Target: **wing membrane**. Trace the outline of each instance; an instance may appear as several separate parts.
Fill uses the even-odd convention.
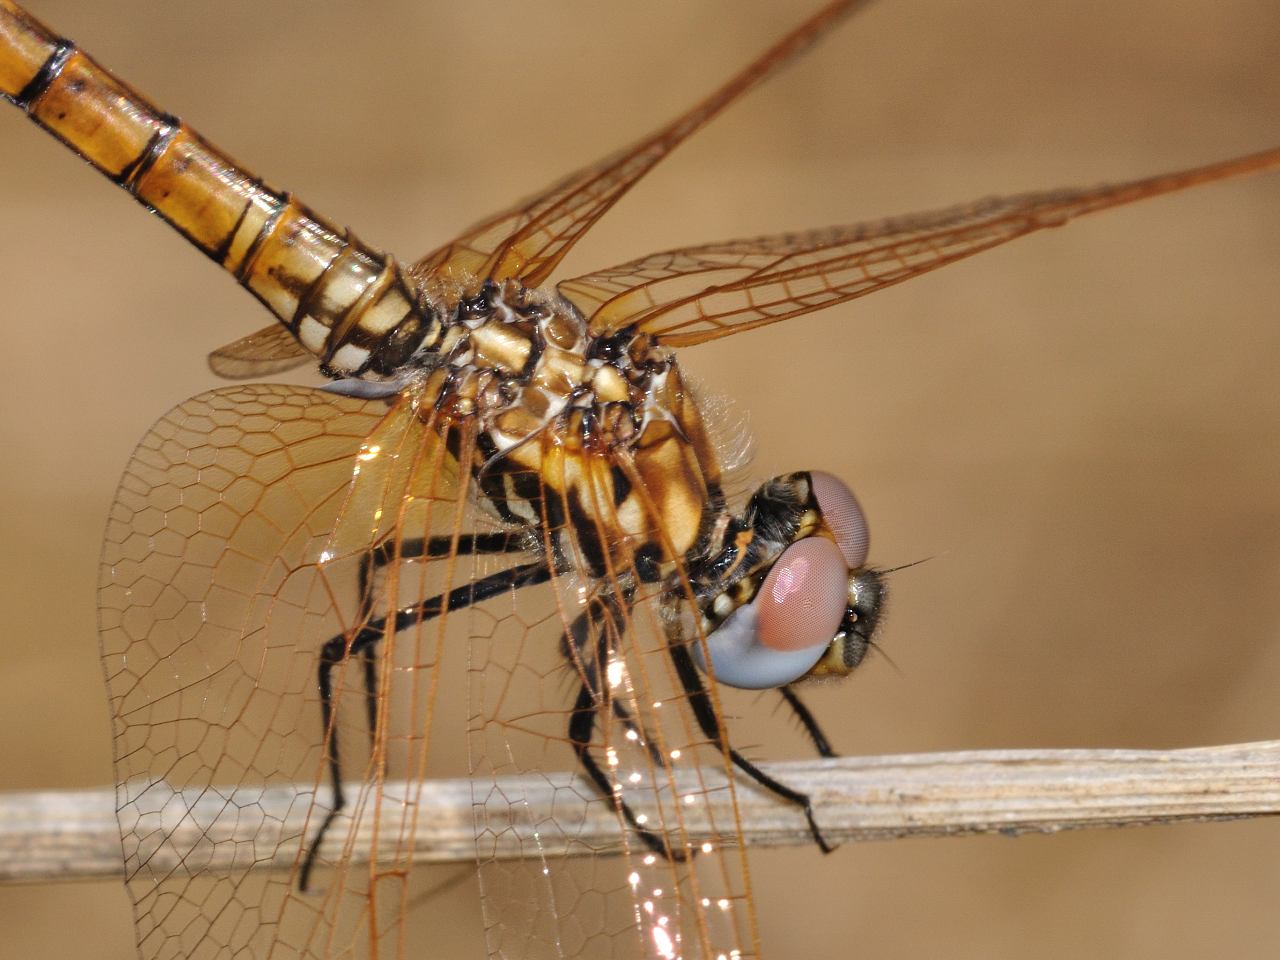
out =
[[[561,958],[755,957],[758,945],[737,820],[732,781],[723,742],[700,731],[690,708],[690,694],[675,671],[669,647],[671,611],[659,609],[666,592],[659,584],[645,583],[630,562],[613,560],[598,578],[561,571],[535,605],[523,594],[518,614],[494,619],[489,630],[474,630],[470,672],[473,775],[484,799],[503,798],[510,813],[495,818],[491,802],[480,825],[480,865],[492,954],[522,960]],[[641,484],[639,474],[611,456],[559,456],[556,442],[546,441],[541,475],[512,482],[519,489],[541,481],[544,500],[554,500],[577,477],[611,478],[614,466]],[[577,529],[551,523],[555,510],[544,510],[544,550],[564,552],[568,567],[585,568],[600,554],[599,542],[583,542]],[[617,519],[609,480],[575,488],[599,528],[588,540],[602,542]],[[600,847],[577,827],[592,809],[618,817],[623,846]],[[531,780],[558,797],[555,822],[530,822],[520,793]],[[527,857],[517,861],[501,860],[496,853],[516,834]],[[571,767],[581,754],[588,776],[567,781],[546,772]],[[570,859],[547,859],[541,845],[550,840],[577,855]],[[644,508],[654,532],[661,529],[656,512],[649,503]],[[626,804],[628,815],[611,807],[608,795]]]
[[[1058,226],[1083,215],[1206,182],[1280,167],[1280,148],[1208,166],[1128,182],[1085,189],[1067,189],[985,200],[945,210],[837,227],[709,244],[667,251],[560,283],[558,289],[590,318],[593,331],[599,335],[634,324],[668,346],[688,346],[751,329],[859,297],[1041,229]]]
[[[500,279],[514,277],[533,287],[545,282],[558,263],[585,231],[649,170],[716,114],[804,51],[845,16],[866,4],[867,0],[839,0],[829,3],[696,106],[641,141],[573,174],[543,192],[483,222],[415,264],[413,272],[420,277],[437,276],[459,281],[472,277]]]
[[[411,862],[412,819],[419,814],[412,785],[405,796],[387,794],[388,776],[415,781],[425,764],[433,675],[445,617],[410,622],[367,651],[375,663],[379,713],[372,735],[367,725],[367,672],[354,647],[388,610],[401,610],[407,594],[454,575],[452,560],[418,564],[419,583],[393,572],[379,581],[375,605],[362,596],[360,566],[378,544],[460,527],[464,500],[437,429],[406,397],[387,409],[303,388],[243,385],[200,395],[163,417],[139,446],[120,485],[104,547],[100,604],[103,653],[115,723],[119,814],[141,954],[146,957],[280,956],[301,957],[371,956],[381,936],[393,944],[401,931],[401,901]],[[329,766],[341,743],[342,775],[356,786],[314,863],[311,893],[298,888],[310,847],[333,805]],[[372,866],[355,867],[349,855],[362,823],[389,819],[404,825]],[[331,712],[322,711],[318,665],[330,658]]]
[[[210,369],[217,375],[226,379],[237,380],[261,377],[295,368],[314,358],[286,327],[276,321],[268,326],[238,339],[210,353],[208,359]]]
[[[563,555],[550,590],[528,590],[502,577],[522,553],[461,545],[474,522],[458,462],[471,462],[474,442],[466,426],[444,425],[406,394],[391,409],[296,386],[228,387],[191,399],[164,417],[140,444],[120,486],[104,547],[101,601],[103,654],[115,720],[119,811],[142,956],[207,958],[237,953],[266,957],[368,957],[404,949],[415,833],[431,814],[419,801],[450,606],[432,600],[462,594],[472,646],[470,734],[480,860],[492,951],[514,958],[754,957],[758,951],[739,833],[724,743],[699,730],[669,651],[673,613],[657,608],[662,590],[624,562],[596,578],[570,572],[598,550],[569,528],[547,528],[543,550]],[[600,846],[577,829],[592,807],[620,816],[591,783],[547,772],[572,768],[578,752],[586,753],[633,816],[621,845]],[[558,814],[552,822],[529,822],[519,793],[531,778],[556,790]],[[617,521],[611,491],[591,488],[600,534]],[[371,864],[351,855],[374,823],[382,832]],[[345,805],[330,824],[332,768],[346,785]],[[572,858],[539,856],[549,833],[568,841]],[[597,455],[584,472],[603,477],[629,466]],[[498,849],[515,831],[528,859],[511,862]],[[569,457],[558,460],[560,490],[580,467]],[[631,827],[640,826],[676,855],[664,856]],[[377,552],[387,561],[370,576],[365,560]],[[500,585],[479,597],[479,583]]]

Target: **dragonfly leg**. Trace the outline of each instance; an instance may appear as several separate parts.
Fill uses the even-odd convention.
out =
[[[661,752],[656,745],[655,740],[631,715],[626,706],[615,698],[610,698],[613,713],[628,732],[634,732],[649,754],[650,760],[655,766],[661,766],[663,761]]]
[[[598,664],[608,660],[608,630],[601,619],[599,627],[593,621],[593,616],[603,613],[605,604],[596,601],[573,621],[566,635],[566,646],[580,671],[583,680],[570,716],[568,738],[583,769],[600,794],[609,800],[637,837],[654,853],[670,861],[681,862],[688,858],[687,851],[673,849],[665,836],[643,826],[630,806],[614,789],[612,782],[591,753],[596,731],[596,719],[603,701],[609,700],[611,712],[621,720],[627,730],[636,732],[654,759],[661,764],[661,759],[648,736],[623,705],[610,696],[601,686]],[[583,656],[593,628],[598,635],[597,648],[593,656]],[[610,622],[616,627],[618,621],[616,607],[609,604]]]
[[[669,644],[669,651],[681,683],[689,699],[690,706],[704,735],[714,742],[722,742],[723,731],[704,684],[688,648],[680,643]],[[824,853],[831,853],[835,848],[824,837],[814,815],[811,799],[808,795],[787,786],[766,773],[734,749],[729,747],[729,758],[739,770],[757,783],[777,796],[800,807],[804,812],[813,840]]]
[[[583,682],[571,714],[568,736],[582,767],[601,795],[608,799],[623,817],[633,832],[651,851],[669,860],[679,862],[687,860],[687,852],[672,848],[665,837],[641,825],[630,805],[615,792],[609,778],[589,751],[594,738],[594,729],[597,707],[595,695],[587,684]]]
[[[359,655],[363,663],[367,723],[371,748],[375,734],[377,718],[377,667],[374,653],[375,641],[370,640],[360,645],[363,630],[347,649],[344,641],[341,649],[332,649],[336,642],[345,640],[341,636],[330,639],[322,649],[320,667],[321,673],[346,656]],[[384,544],[362,556],[358,576],[359,604],[356,623],[367,623],[372,612],[373,602],[374,576],[376,570],[388,564],[390,560],[382,559]],[[340,786],[335,779],[335,803],[339,800]],[[329,717],[324,716],[324,730],[330,730]],[[322,706],[325,702],[325,694],[322,689]]]
[[[813,714],[789,684],[780,688],[780,693],[783,699],[791,709],[807,734],[819,755],[824,758],[834,758],[839,756],[831,747],[825,735]]]
[[[374,646],[384,637],[390,619],[392,629],[397,632],[449,612],[466,608],[510,590],[545,582],[551,578],[550,568],[540,560],[516,565],[397,611],[394,618],[384,616],[370,619],[353,637],[343,634],[332,638],[322,645],[318,669],[318,687],[333,803],[310,843],[299,870],[298,889],[306,893],[321,843],[332,822],[345,807],[346,799],[341,780],[341,764],[337,726],[334,720],[333,686],[332,675],[333,669],[353,656],[367,658],[364,674],[367,701],[372,688],[375,704],[371,719],[376,724],[376,668],[371,667]]]
[[[461,534],[456,540],[452,535],[440,535],[427,538],[388,538],[380,543],[370,552],[375,568],[380,568],[400,559],[440,558],[448,556],[509,554],[523,552],[527,549],[523,535],[516,531],[501,530],[482,533]]]
[[[451,535],[439,535],[427,538],[398,539],[389,536],[362,557],[359,569],[359,588],[360,604],[356,622],[366,623],[372,613],[374,581],[377,571],[399,560],[435,559],[447,556],[507,554],[523,552],[523,541],[518,533],[511,531],[491,531],[483,533],[471,533],[455,538]],[[339,659],[348,655],[359,654],[363,662],[367,723],[371,745],[377,725],[377,683],[375,642],[367,642],[357,649],[355,643],[349,652],[344,648],[333,654]],[[322,654],[322,659],[332,652],[327,647]]]
[[[596,704],[602,703],[607,697],[613,715],[623,724],[625,730],[636,735],[636,740],[645,746],[653,764],[662,765],[662,755],[654,739],[630,713],[621,701],[600,691],[598,663],[607,661],[608,655],[607,635],[604,630],[600,630],[600,643],[597,650],[590,651],[588,644],[591,623],[584,613],[562,637],[562,652],[572,663],[583,680],[583,685],[596,694]],[[607,606],[611,614],[611,627],[616,633],[621,631],[622,617],[616,601],[597,599],[593,610],[588,612],[594,615]]]

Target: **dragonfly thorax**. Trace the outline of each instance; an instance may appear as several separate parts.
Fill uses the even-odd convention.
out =
[[[629,567],[639,558],[651,565],[684,558],[703,534],[708,502],[719,495],[719,464],[673,355],[642,333],[630,330],[596,337],[580,312],[564,298],[512,282],[484,284],[476,295],[457,298],[426,377],[425,395],[434,398],[433,409],[449,423],[472,422],[474,441],[468,460],[486,509],[505,522],[545,528],[562,542],[567,561],[600,573],[606,560]]]

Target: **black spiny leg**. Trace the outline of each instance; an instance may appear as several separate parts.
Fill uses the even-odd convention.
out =
[[[779,692],[784,700],[792,710],[821,757],[830,759],[838,756],[831,747],[825,735],[812,713],[795,692],[790,685],[780,687]]]
[[[322,726],[328,740],[328,763],[333,800],[333,805],[323,819],[301,865],[298,884],[301,892],[307,892],[311,873],[320,843],[333,820],[346,805],[340,774],[337,728],[333,718],[332,669],[347,656],[347,645],[343,636],[337,636],[326,642],[321,649],[318,671],[318,690],[320,699]],[[370,682],[370,668],[366,673],[366,683]],[[355,650],[356,644],[352,642],[351,649]]]
[[[601,795],[608,799],[622,816],[635,834],[652,852],[669,860],[679,862],[686,859],[686,852],[673,850],[669,845],[665,837],[641,825],[627,802],[615,793],[609,779],[589,751],[594,735],[594,723],[597,713],[596,698],[585,682],[581,687],[571,715],[568,734],[579,762]]]
[[[448,556],[507,554],[523,551],[519,535],[509,531],[464,534],[456,539],[450,535],[440,535],[428,538],[395,539],[390,537],[380,543],[361,558],[358,583],[360,602],[356,623],[366,623],[372,614],[374,578],[377,571],[400,560],[433,559]],[[377,710],[376,640],[363,644],[358,650],[353,643],[351,651],[341,650],[334,656],[359,655],[363,661],[368,731],[371,745],[376,734]],[[327,646],[322,652],[322,670],[325,657],[334,652]]]
[[[354,642],[349,650],[332,651],[330,647],[342,637],[334,637],[322,649],[320,670],[324,672],[328,663],[330,670],[337,661],[336,657],[355,655],[361,656],[363,667],[368,732],[371,748],[374,740],[377,720],[377,667],[374,653],[376,642],[372,640],[363,644],[358,651]],[[363,555],[360,562],[358,575],[359,607],[355,623],[368,623],[372,611],[374,574],[377,569],[390,563],[388,544],[382,544],[378,548]],[[339,785],[335,780],[335,804],[338,800]],[[332,758],[336,763],[336,745],[332,752]],[[326,715],[324,730],[330,729]],[[325,701],[325,693],[322,689],[322,705]]]
[[[568,738],[582,767],[601,795],[610,801],[636,835],[652,852],[674,862],[683,862],[688,856],[686,851],[672,849],[664,836],[649,829],[639,823],[633,810],[614,790],[610,779],[596,761],[590,750],[595,734],[595,723],[601,701],[608,696],[601,688],[598,664],[607,662],[608,652],[607,632],[603,619],[599,621],[597,648],[593,657],[583,656],[593,625],[593,616],[605,613],[601,601],[594,601],[587,610],[576,618],[570,627],[567,636],[568,645],[580,669],[583,681],[570,716]],[[636,730],[652,755],[656,756],[649,739],[630,716],[624,707],[609,698],[614,703],[613,710],[628,730]],[[616,611],[610,604],[610,622],[617,627]]]
[[[682,686],[688,696],[690,705],[704,735],[715,743],[723,742],[721,726],[701,677],[687,647],[678,643],[671,643],[668,648]],[[814,816],[811,799],[808,795],[787,786],[766,773],[731,747],[728,753],[734,765],[758,784],[783,799],[800,807],[804,813],[815,842],[825,854],[835,849],[823,836]]]
[[[367,714],[372,735],[377,719],[376,688],[377,677],[373,650],[386,633],[388,617],[370,618],[349,642],[346,635],[335,636],[322,645],[318,669],[318,684],[323,728],[327,739],[327,760],[334,803],[322,821],[308,848],[299,871],[299,890],[306,893],[320,845],[332,822],[347,804],[342,785],[338,732],[333,713],[332,671],[351,656],[363,657]],[[465,608],[510,590],[545,582],[551,578],[551,571],[541,560],[517,565],[397,611],[390,627],[397,632],[445,613]],[[367,574],[363,562],[361,571],[362,611],[367,618],[366,605],[373,567],[389,562],[375,557]],[[513,546],[501,551],[476,549],[481,535],[459,541],[458,553],[464,552],[463,542],[470,547],[466,552],[517,552]],[[426,545],[425,555],[430,556],[435,540],[448,538],[432,538]],[[424,541],[404,542],[422,551]]]

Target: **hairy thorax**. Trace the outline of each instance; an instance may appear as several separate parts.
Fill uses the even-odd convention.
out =
[[[574,565],[584,564],[595,572],[656,565],[686,556],[705,535],[710,503],[719,499],[719,465],[696,406],[673,357],[644,334],[627,330],[596,338],[579,311],[564,298],[512,282],[485,285],[478,295],[458,299],[450,311],[424,387],[445,423],[473,422],[471,451],[454,451],[470,463],[484,507],[503,521],[545,530],[553,548]]]

